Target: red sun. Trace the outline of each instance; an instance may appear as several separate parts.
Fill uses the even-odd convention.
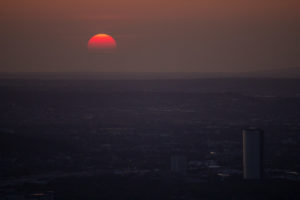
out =
[[[115,39],[109,35],[105,34],[98,34],[94,36],[88,41],[88,45],[87,45],[89,50],[96,51],[107,52],[111,52],[115,50],[117,46]]]

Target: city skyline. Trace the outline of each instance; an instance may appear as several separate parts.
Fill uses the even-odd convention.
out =
[[[84,0],[54,0],[50,1],[32,0],[0,0],[0,7],[0,200],[95,200],[101,199],[118,200],[122,199],[139,200],[215,200],[226,199],[245,200],[253,199],[300,200],[300,134],[300,0]]]

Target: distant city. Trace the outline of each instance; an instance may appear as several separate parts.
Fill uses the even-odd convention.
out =
[[[23,200],[107,199],[286,199],[299,199],[300,174],[300,79],[233,78],[209,79],[200,79],[110,80],[19,79],[1,79],[0,84],[0,199],[6,200],[19,199]]]

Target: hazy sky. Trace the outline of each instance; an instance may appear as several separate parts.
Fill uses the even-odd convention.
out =
[[[0,71],[11,72],[81,71],[124,72],[241,72],[264,69],[291,67],[300,67],[300,0],[294,0],[133,0],[54,0],[50,1],[32,0],[0,0],[0,18],[1,26],[0,33],[1,51]],[[89,38],[98,33],[108,33],[116,39],[118,46],[117,51],[113,54],[89,53],[86,47]]]

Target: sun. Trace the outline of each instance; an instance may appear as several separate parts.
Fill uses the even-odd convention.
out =
[[[116,49],[117,45],[117,44],[114,38],[111,36],[107,34],[100,33],[95,35],[89,39],[87,46],[90,51],[108,52],[112,52]]]

